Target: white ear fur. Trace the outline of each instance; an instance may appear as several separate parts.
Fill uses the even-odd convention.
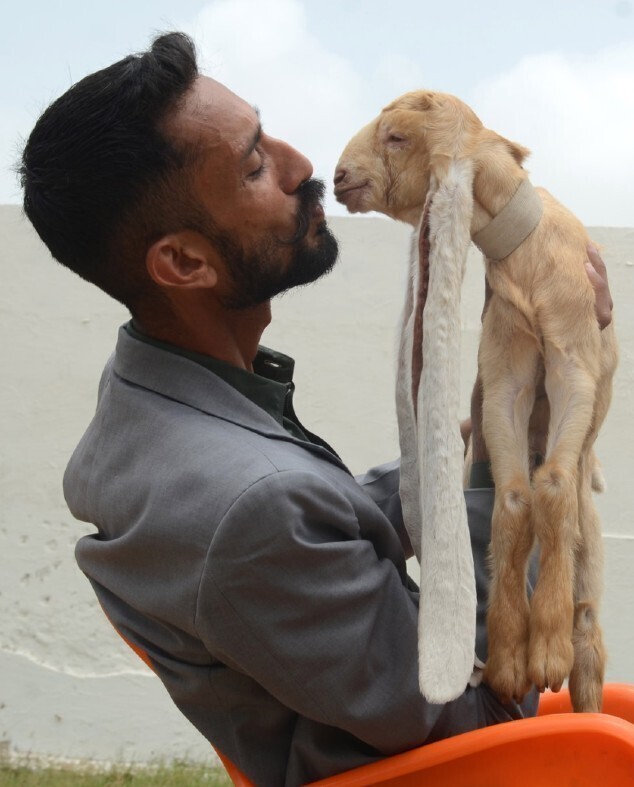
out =
[[[414,346],[414,328],[421,271],[418,256],[418,239],[423,226],[423,217],[412,243],[411,267],[401,332],[397,390],[397,407],[402,458],[401,471],[401,495],[404,518],[416,554],[421,564],[419,620],[419,680],[422,693],[432,703],[445,703],[462,694],[468,684],[474,665],[476,606],[475,575],[462,484],[464,453],[459,426],[460,294],[470,240],[470,227],[473,208],[473,169],[470,161],[451,161],[440,181],[433,177],[424,216],[428,210],[430,248],[428,293],[424,313],[422,349]],[[413,399],[412,372],[414,353],[422,351],[424,362],[415,408]]]

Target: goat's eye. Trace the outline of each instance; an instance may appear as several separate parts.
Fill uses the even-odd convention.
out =
[[[397,133],[390,133],[387,137],[387,143],[396,146],[403,146],[407,141],[406,137]]]

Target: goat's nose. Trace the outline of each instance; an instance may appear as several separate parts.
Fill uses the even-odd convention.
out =
[[[343,168],[337,168],[334,178],[334,182],[335,186],[340,184],[345,179],[347,175],[347,171]]]

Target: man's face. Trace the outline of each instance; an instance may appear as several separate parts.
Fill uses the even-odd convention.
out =
[[[324,187],[317,181],[311,180],[312,166],[306,158],[284,142],[267,136],[262,129],[256,110],[218,82],[205,77],[198,77],[182,108],[168,125],[168,132],[200,148],[200,154],[194,166],[194,189],[206,212],[212,219],[214,230],[209,239],[219,252],[225,267],[224,276],[219,276],[217,295],[227,307],[242,308],[258,304],[289,288],[314,281],[333,267],[337,256],[337,243],[327,227],[321,202]]]

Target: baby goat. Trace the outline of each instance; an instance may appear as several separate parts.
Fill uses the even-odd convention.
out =
[[[589,238],[582,224],[545,190],[533,191],[522,164],[529,151],[485,128],[470,108],[451,95],[420,90],[398,98],[350,141],[339,160],[335,176],[335,195],[352,212],[376,211],[418,227],[430,187],[443,179],[450,161],[471,162],[473,205],[469,220],[471,236],[485,254],[486,275],[493,293],[483,321],[478,363],[483,387],[483,428],[496,487],[491,546],[491,578],[488,618],[489,649],[484,678],[501,697],[521,699],[532,684],[558,692],[567,676],[575,711],[600,711],[605,657],[598,617],[602,580],[602,546],[599,520],[590,494],[594,464],[593,446],[608,409],[618,356],[613,324],[601,331],[596,321],[594,292],[583,267]],[[482,232],[518,193],[544,213],[516,248],[497,243],[496,232]],[[550,411],[547,445],[543,463],[532,472],[529,466],[528,424],[535,401],[536,384],[544,377]],[[530,602],[526,590],[526,563],[537,540],[540,550],[539,578]]]

